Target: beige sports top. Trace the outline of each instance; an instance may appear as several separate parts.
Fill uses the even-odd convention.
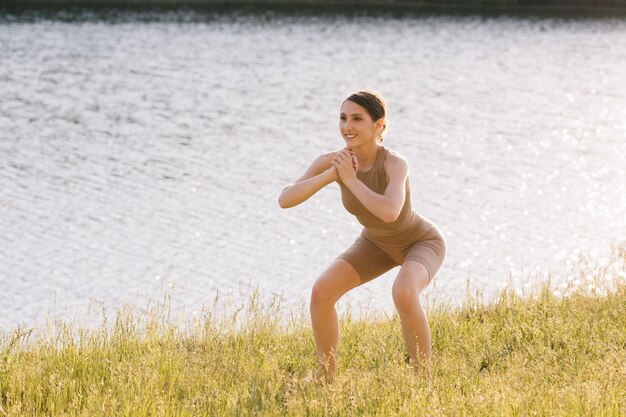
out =
[[[343,204],[347,211],[356,216],[357,219],[365,228],[363,232],[369,237],[386,237],[401,234],[410,230],[414,230],[422,221],[422,216],[412,209],[409,183],[408,179],[406,180],[405,200],[402,208],[397,220],[391,223],[386,223],[377,217],[368,210],[340,180],[338,182],[340,186],[342,199]],[[390,150],[379,144],[378,152],[373,166],[369,171],[356,173],[357,178],[373,191],[379,194],[384,194],[388,183],[388,179],[384,167],[384,163]]]

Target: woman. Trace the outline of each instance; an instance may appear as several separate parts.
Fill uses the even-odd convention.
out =
[[[377,277],[396,266],[402,265],[393,285],[392,296],[401,320],[403,336],[416,372],[430,378],[428,363],[431,356],[431,340],[428,322],[420,302],[420,294],[434,278],[445,257],[446,244],[442,234],[435,225],[412,209],[407,161],[399,154],[381,145],[387,124],[385,100],[377,93],[366,89],[350,95],[341,105],[339,128],[346,144],[345,148],[323,154],[316,158],[302,176],[283,189],[278,202],[283,209],[302,203],[326,185],[336,181],[340,187],[343,205],[364,227],[361,234],[350,247],[336,258],[318,278],[312,288],[310,309],[319,367],[315,377],[329,382],[333,380],[336,363],[335,355],[339,337],[339,326],[335,303],[348,291]]]

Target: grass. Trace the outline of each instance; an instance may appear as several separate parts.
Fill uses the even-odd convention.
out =
[[[218,319],[210,308],[201,319],[176,324],[167,319],[167,303],[158,305],[150,314],[139,314],[129,307],[121,309],[112,323],[105,318],[101,327],[89,328],[66,322],[54,322],[45,330],[17,328],[0,337],[0,416],[122,415],[127,416],[270,416],[274,415],[311,416],[360,416],[364,415],[439,416],[617,416],[626,414],[626,244],[614,249],[611,258],[598,263],[586,258],[568,274],[583,283],[561,290],[559,297],[546,281],[530,294],[520,295],[511,288],[503,290],[496,301],[487,304],[469,295],[463,306],[454,308],[438,305],[427,308],[433,343],[432,384],[415,377],[405,358],[400,324],[397,314],[384,320],[355,319],[349,311],[342,316],[336,380],[330,385],[303,382],[302,377],[315,368],[314,344],[308,315],[303,309],[286,315],[277,299],[262,304],[258,292],[232,316]]]

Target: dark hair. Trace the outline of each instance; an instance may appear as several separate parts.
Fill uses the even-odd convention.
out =
[[[382,133],[387,129],[387,123],[386,119],[387,107],[383,97],[377,92],[370,90],[360,90],[350,95],[344,102],[349,100],[365,108],[368,113],[374,122],[381,118],[385,118],[381,134],[380,140],[382,143]]]

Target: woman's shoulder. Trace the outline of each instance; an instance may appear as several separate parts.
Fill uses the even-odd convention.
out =
[[[344,149],[337,149],[330,151],[326,152],[319,155],[313,160],[312,165],[318,170],[323,170],[329,168],[332,164],[332,162],[338,153]]]
[[[340,149],[332,150],[322,154],[317,157],[318,161],[319,160],[327,161],[328,163],[332,162],[339,152],[346,149],[347,148],[342,148]]]
[[[394,166],[400,165],[400,166],[404,165],[408,165],[407,159],[398,152],[385,147],[384,149],[385,149],[387,154],[384,163],[386,167],[389,166],[389,167]]]

